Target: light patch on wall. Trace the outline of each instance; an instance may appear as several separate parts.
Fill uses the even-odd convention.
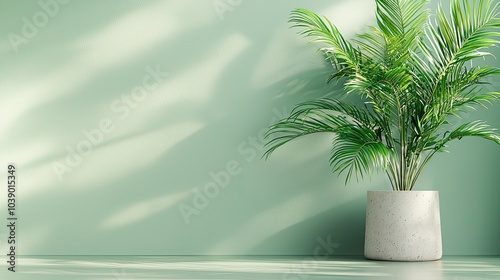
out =
[[[18,139],[16,143],[12,143],[8,145],[0,145],[0,153],[4,159],[8,159],[15,160],[15,163],[21,165],[25,166],[31,164],[39,159],[48,157],[51,154],[50,151],[54,151],[56,148],[54,141],[45,136],[41,136],[37,137],[33,137],[24,139]]]
[[[84,157],[81,165],[75,168],[72,172],[65,175],[64,180],[65,187],[78,189],[109,184],[116,179],[123,179],[128,175],[140,171],[175,145],[201,129],[204,125],[199,122],[185,122],[157,130],[149,133],[136,136],[132,138],[127,138],[109,145],[105,142],[93,150],[90,155]]]
[[[47,150],[43,144],[44,143],[39,143],[40,145],[33,144],[23,145],[19,148],[13,150],[25,156],[25,159],[21,156],[14,156],[10,155],[3,158],[8,159],[15,159],[15,163],[17,167],[20,188],[18,190],[23,200],[28,201],[28,199],[55,186],[59,183],[53,173],[49,160],[29,166],[32,160],[36,160],[46,155],[47,152],[53,149]],[[0,200],[0,207],[6,209],[7,200]],[[33,155],[29,156],[32,151]]]
[[[195,122],[189,122],[165,128],[143,135],[121,141],[112,145],[107,146],[105,142],[94,148],[90,155],[83,158],[81,165],[74,168],[71,173],[63,174],[63,186],[69,191],[73,191],[75,186],[83,187],[108,182],[130,172],[135,169],[141,168],[154,160],[173,146],[191,135],[203,127],[203,123]],[[50,159],[25,169],[18,170],[22,173],[23,197],[28,198],[46,190],[61,185],[56,176],[52,167],[53,161]],[[16,156],[6,157],[4,158],[15,158],[18,166],[25,166],[32,161],[44,156],[47,152],[54,150],[41,142],[36,144],[20,146],[16,151]],[[111,160],[118,163],[112,168],[106,168]],[[64,164],[67,153],[56,161]],[[5,201],[1,200],[0,206],[4,205]],[[151,149],[144,149],[145,145]],[[22,155],[26,156],[24,161]]]
[[[197,7],[197,3],[186,1],[160,1],[128,14],[112,22],[108,26],[89,35],[80,37],[75,42],[54,46],[59,49],[62,55],[70,55],[68,59],[63,59],[54,70],[44,72],[44,76],[37,73],[32,73],[25,67],[26,63],[30,64],[37,63],[36,57],[24,63],[18,63],[9,66],[10,71],[1,77],[0,92],[17,94],[7,94],[0,96],[0,104],[11,104],[2,108],[3,119],[0,125],[0,133],[5,134],[5,130],[21,116],[35,107],[43,105],[53,99],[69,93],[102,74],[106,70],[128,61],[146,53],[159,44],[178,35],[207,24],[211,19],[211,15],[202,16],[204,13],[197,13],[198,16],[191,16],[189,21],[185,20],[182,13],[178,13],[179,5],[183,5],[183,10]],[[53,49],[47,50],[37,49],[38,56],[49,55],[54,53]],[[45,69],[37,64],[34,69]]]
[[[125,226],[133,223],[138,222],[177,204],[182,200],[191,195],[190,191],[187,191],[179,193],[166,195],[158,198],[155,198],[137,203],[127,207],[111,215],[103,220],[100,224],[101,229],[109,230]]]
[[[19,174],[20,186],[21,186],[19,190],[23,199],[28,199],[34,197],[43,192],[47,191],[47,189],[52,189],[60,184],[54,174],[49,161],[45,161],[42,163],[31,166],[26,168],[23,162],[18,162],[15,163],[19,166],[17,169]],[[6,201],[0,200],[0,207],[6,208]]]
[[[151,105],[148,110],[154,109],[161,110],[180,102],[187,102],[194,103],[207,102],[214,93],[217,83],[227,83],[226,77],[221,76],[224,70],[233,62],[235,58],[242,54],[250,45],[249,39],[239,33],[234,33],[227,36],[214,47],[208,51],[204,58],[194,65],[182,72],[177,72],[168,78],[168,82],[161,85],[157,90],[165,94],[156,96],[161,99]]]
[[[81,56],[79,60],[89,66],[91,65],[100,68],[106,68],[130,59],[149,50],[163,41],[185,31],[189,25],[193,25],[196,21],[186,21],[190,24],[185,26],[181,18],[166,7],[160,7],[150,5],[141,10],[132,12],[110,23],[106,28],[97,31],[93,34],[83,37],[67,48],[78,50]]]
[[[86,64],[100,67],[110,67],[137,56],[146,53],[154,47],[169,40],[174,40],[176,36],[185,34],[196,28],[209,24],[212,19],[209,14],[198,12],[200,11],[198,3],[189,1],[157,1],[140,10],[135,11],[120,18],[111,23],[106,28],[88,36],[80,38],[76,43],[68,48],[73,49],[80,50],[81,56],[81,60]],[[186,20],[186,14],[189,14],[189,20]]]
[[[363,31],[365,26],[375,24],[375,12],[376,8],[375,1],[371,0],[350,0],[348,1],[341,1],[332,5],[327,9],[320,11],[315,11],[318,15],[327,17],[340,31],[347,40],[354,35]]]
[[[0,96],[0,104],[9,104],[9,106],[4,106],[1,111],[5,113],[0,126],[0,133],[4,134],[8,133],[6,130],[17,123],[18,119],[32,110],[49,103],[55,99],[69,94],[82,85],[91,80],[97,73],[92,72],[91,66],[84,64],[82,59],[71,58],[63,61],[53,71],[47,71],[42,75],[31,75],[28,70],[10,71],[12,77],[2,79],[0,85],[0,92],[9,93],[4,95]]]

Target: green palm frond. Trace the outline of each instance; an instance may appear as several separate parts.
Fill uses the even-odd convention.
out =
[[[492,128],[483,121],[474,121],[463,124],[454,130],[445,138],[438,144],[443,147],[447,143],[456,139],[460,140],[464,137],[478,137],[492,141],[500,145],[500,134],[496,133],[497,129]]]
[[[459,116],[454,113],[458,111],[463,112],[467,110],[475,110],[476,107],[480,107],[487,108],[487,105],[489,105],[496,101],[500,100],[500,92],[477,93],[477,90],[472,90],[471,92],[466,94],[462,96],[457,97],[454,101],[453,110],[453,115]]]
[[[357,178],[363,178],[366,173],[371,173],[375,170],[382,170],[386,168],[392,154],[391,150],[383,143],[379,140],[377,135],[370,129],[354,125],[350,125],[342,128],[334,139],[332,151],[330,159],[330,164],[334,171],[338,171],[339,173],[346,172],[345,184],[347,183],[355,173]]]
[[[430,25],[427,34],[428,44],[421,45],[423,52],[426,56],[428,61],[433,67],[437,83],[445,78],[447,74],[453,71],[453,68],[463,68],[465,64],[476,58],[482,58],[492,54],[484,49],[497,45],[498,41],[495,37],[500,36],[498,29],[500,26],[500,19],[498,16],[498,10],[499,2],[494,5],[492,0],[476,0],[471,2],[463,0],[455,0],[451,2],[451,16],[447,17],[443,8],[439,6],[435,21],[435,25]]]
[[[292,11],[289,21],[293,24],[292,27],[300,28],[303,30],[299,33],[305,37],[312,37],[311,42],[318,42],[325,43],[328,47],[322,49],[330,56],[327,58],[333,62],[339,71],[342,71],[350,74],[358,72],[358,62],[360,58],[360,53],[347,41],[336,27],[326,18],[322,18],[308,10],[299,8]]]
[[[427,11],[423,10],[426,0],[376,0],[377,8],[377,23],[387,43],[385,48],[388,53],[387,57],[391,62],[401,63],[408,58],[410,50],[414,50],[420,42],[420,37],[422,30],[422,26],[427,20],[429,15]]]
[[[267,149],[263,156],[267,159],[273,151],[285,144],[299,137],[312,134],[325,132],[330,133],[337,133],[339,129],[350,124],[344,116],[338,116],[327,114],[323,112],[310,112],[310,113],[299,118],[289,118],[283,119],[270,127],[265,136],[265,138],[272,138],[264,145]]]
[[[483,138],[500,144],[500,136],[495,130],[481,121],[468,122],[455,129],[447,129],[449,117],[461,117],[464,112],[479,107],[485,107],[500,99],[500,92],[496,90],[485,92],[482,86],[494,76],[500,76],[500,69],[496,67],[475,65],[477,60],[492,56],[488,48],[500,45],[500,2],[496,0],[450,0],[449,12],[440,6],[433,18],[425,8],[426,0],[375,0],[377,26],[370,26],[367,30],[349,42],[329,20],[305,9],[295,9],[290,16],[292,27],[301,29],[300,34],[322,44],[321,49],[336,70],[327,80],[341,80],[347,94],[357,94],[364,103],[350,104],[330,97],[301,103],[285,118],[269,128],[265,154],[266,158],[279,147],[298,137],[314,133],[327,132],[334,135],[330,160],[330,164],[335,172],[346,173],[346,184],[355,174],[358,179],[375,170],[383,169],[387,174],[394,190],[412,190],[423,169],[434,154],[444,149],[449,141],[471,136]]]
[[[297,118],[301,116],[307,116],[309,113],[317,111],[330,111],[333,113],[337,112],[346,116],[348,116],[351,121],[358,125],[368,127],[374,130],[378,123],[375,119],[376,117],[366,108],[358,107],[354,105],[343,102],[339,100],[327,98],[321,98],[321,99],[310,101],[304,102],[296,106],[290,115],[290,118]]]

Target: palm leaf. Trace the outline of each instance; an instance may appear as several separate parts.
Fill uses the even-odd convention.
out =
[[[372,130],[354,125],[345,126],[337,133],[337,137],[334,139],[332,153],[330,159],[330,163],[334,171],[341,173],[346,172],[345,184],[347,184],[354,173],[358,178],[363,178],[365,174],[373,172],[373,169],[385,169],[391,158],[392,151],[383,143],[379,140],[377,135]]]
[[[337,133],[341,127],[351,125],[344,116],[336,116],[319,112],[314,112],[300,118],[286,118],[279,121],[275,124],[271,126],[265,135],[265,138],[271,138],[265,145],[266,150],[264,154],[264,158],[268,158],[271,153],[283,145],[297,138],[307,135],[324,132],[333,133]]]
[[[334,63],[338,70],[343,71],[349,70],[349,72],[354,73],[358,72],[357,62],[359,59],[359,52],[347,41],[344,38],[338,29],[326,18],[322,18],[308,10],[299,8],[292,11],[289,22],[293,23],[292,27],[302,28],[302,32],[298,33],[306,37],[312,37],[311,42],[321,42],[326,44],[330,48],[325,48],[322,50],[327,51],[329,57]]]
[[[439,143],[439,147],[444,147],[445,144],[451,141],[456,139],[460,140],[464,137],[478,137],[492,141],[500,145],[500,134],[498,134],[496,129],[492,128],[483,121],[474,121],[463,124],[454,130],[445,138]]]
[[[375,117],[367,107],[363,108],[334,99],[326,98],[321,98],[321,99],[310,101],[304,102],[296,106],[292,111],[289,118],[297,118],[302,116],[306,116],[312,112],[313,113],[319,111],[330,111],[333,113],[337,112],[344,115],[349,117],[351,121],[358,125],[368,127],[374,129],[378,122],[374,119]]]
[[[388,44],[386,45],[391,57],[396,60],[409,55],[408,50],[412,50],[416,48],[419,42],[419,37],[422,31],[422,26],[427,19],[429,15],[427,11],[423,10],[426,0],[376,0],[377,8],[377,22],[382,33]]]
[[[451,12],[452,16],[449,19],[441,7],[438,9],[435,26],[430,26],[428,30],[427,37],[429,45],[422,44],[421,46],[430,63],[435,67],[434,71],[437,78],[436,83],[439,83],[453,67],[457,67],[461,68],[464,62],[468,62],[474,59],[491,55],[491,53],[482,50],[493,46],[499,42],[494,38],[500,36],[498,29],[500,26],[500,19],[498,16],[498,4],[492,5],[492,0],[476,0],[472,1],[472,6],[467,0],[453,0],[451,3]]]

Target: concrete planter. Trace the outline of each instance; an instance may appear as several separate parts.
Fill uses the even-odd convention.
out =
[[[439,191],[367,191],[365,246],[365,257],[369,259],[396,261],[426,261],[437,260],[442,257],[442,246],[439,201]]]

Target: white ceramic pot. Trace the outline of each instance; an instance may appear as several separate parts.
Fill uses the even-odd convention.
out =
[[[442,246],[439,201],[439,191],[367,191],[365,246],[365,258],[377,260],[402,261],[426,261],[437,260],[442,257]]]

